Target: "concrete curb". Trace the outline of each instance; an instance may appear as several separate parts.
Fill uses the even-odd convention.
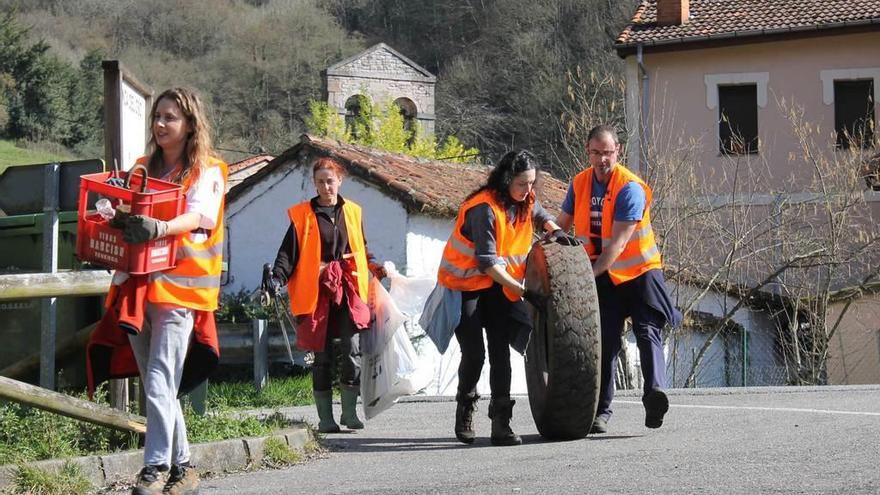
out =
[[[262,437],[241,438],[191,445],[192,458],[201,475],[214,475],[245,470],[261,466],[264,456],[264,446],[266,441],[273,438],[281,440],[294,450],[304,451],[307,444],[317,439],[311,429],[306,427],[293,427]],[[96,488],[107,487],[116,483],[131,483],[143,465],[143,449],[105,455],[38,461],[29,463],[30,467],[53,473],[59,473],[66,462],[79,466],[82,473]],[[18,470],[17,465],[2,465],[0,469],[0,492],[13,484]]]

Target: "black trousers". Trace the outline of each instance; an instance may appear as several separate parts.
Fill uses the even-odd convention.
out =
[[[476,291],[462,291],[461,319],[455,333],[462,355],[458,373],[458,393],[467,394],[475,391],[485,361],[486,349],[483,338],[483,331],[485,327],[490,367],[490,387],[493,398],[508,398],[510,394],[511,375],[510,356],[510,346],[514,340],[528,335],[531,325],[524,301],[511,302],[504,294],[500,285],[496,283],[489,288]]]
[[[361,359],[360,344],[360,335],[351,319],[347,306],[344,299],[343,304],[337,307],[332,307],[330,311],[324,351],[315,353],[314,361],[312,367],[313,391],[330,391],[332,387],[334,369],[336,365],[336,353],[340,353],[341,361],[341,375],[339,379],[341,386],[360,387],[360,363]]]

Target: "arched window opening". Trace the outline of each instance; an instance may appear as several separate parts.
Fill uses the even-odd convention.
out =
[[[394,103],[400,111],[403,121],[404,129],[408,132],[412,132],[415,128],[415,124],[418,112],[415,103],[408,98],[402,97],[395,100]],[[416,136],[413,134],[410,139],[410,141],[414,140]]]
[[[355,138],[359,137],[359,134],[366,131],[365,126],[368,122],[366,113],[369,111],[369,101],[366,96],[358,94],[350,97],[346,100],[345,107],[345,122],[346,130]]]

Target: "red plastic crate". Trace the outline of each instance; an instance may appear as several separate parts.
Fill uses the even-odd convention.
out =
[[[109,172],[81,176],[79,197],[76,254],[81,260],[138,275],[174,268],[176,261],[177,237],[171,236],[139,244],[128,244],[123,239],[121,230],[114,228],[94,210],[87,210],[88,205],[94,205],[98,197],[107,197],[116,209],[120,204],[129,205],[131,215],[143,215],[163,220],[169,220],[181,214],[184,207],[184,196],[182,187],[178,184],[151,178],[147,179],[145,169],[141,175],[134,172]],[[130,189],[106,183],[111,176],[126,179]]]

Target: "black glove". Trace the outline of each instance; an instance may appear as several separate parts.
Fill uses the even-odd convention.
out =
[[[115,229],[124,230],[128,219],[130,217],[130,213],[129,213],[118,207],[117,206],[114,216],[109,221],[109,225]]]
[[[549,234],[548,239],[561,245],[568,246],[579,246],[583,244],[580,240],[566,233],[561,229],[556,229]]]
[[[262,290],[271,296],[276,297],[281,295],[284,283],[275,276],[273,274],[269,264],[264,264],[263,271]]]
[[[526,289],[523,294],[522,297],[535,308],[542,312],[546,311],[548,299],[548,296],[536,291],[530,289]]]
[[[269,282],[268,287],[271,294],[275,297],[281,296],[284,284],[276,276],[271,276]]]
[[[123,238],[127,243],[134,244],[141,243],[156,239],[165,236],[168,228],[167,222],[150,217],[141,215],[133,215],[126,218],[123,234]]]

